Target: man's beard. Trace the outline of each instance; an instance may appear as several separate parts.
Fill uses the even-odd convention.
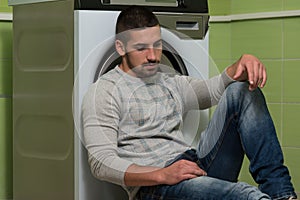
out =
[[[142,78],[148,77],[152,76],[156,74],[159,68],[160,60],[156,60],[147,62],[137,66],[133,66],[132,62],[131,62],[129,57],[127,53],[126,52],[125,56],[127,64],[130,69],[137,77]]]

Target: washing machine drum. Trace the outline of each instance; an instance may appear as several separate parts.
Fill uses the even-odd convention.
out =
[[[162,45],[163,46],[161,62],[162,66],[166,66],[167,67],[160,68],[160,70],[169,74],[176,74],[188,75],[188,72],[182,58],[180,56],[177,52],[170,44],[163,40]],[[103,57],[99,64],[94,77],[94,82],[102,75],[114,68],[119,64],[121,63],[121,58],[116,51],[114,46],[115,45],[111,46],[107,52]]]

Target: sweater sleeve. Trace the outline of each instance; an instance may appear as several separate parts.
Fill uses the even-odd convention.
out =
[[[225,70],[219,75],[218,75],[206,80],[201,80],[196,78],[190,77],[185,77],[187,81],[185,81],[185,83],[180,85],[181,89],[179,90],[183,92],[183,94],[182,95],[185,107],[185,108],[189,108],[186,110],[193,109],[206,109],[217,104],[219,101],[227,86],[231,83],[235,81],[230,77],[228,75]]]
[[[113,87],[108,84],[95,82],[95,84],[91,86],[84,98],[82,106],[82,118],[83,130],[85,146],[88,152],[88,161],[93,175],[98,179],[103,180],[124,186],[124,175],[127,168],[133,163],[124,159],[123,159],[118,156],[117,146],[118,141],[117,141],[119,117],[120,117],[118,104],[116,98],[113,94]]]

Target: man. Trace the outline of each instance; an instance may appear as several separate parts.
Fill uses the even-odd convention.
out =
[[[130,198],[143,199],[259,199],[297,199],[287,167],[283,166],[283,155],[276,134],[275,129],[267,108],[263,95],[258,87],[263,87],[266,83],[267,77],[264,65],[255,57],[251,55],[243,55],[237,62],[230,66],[220,75],[205,81],[185,76],[176,76],[170,77],[160,71],[160,63],[162,52],[162,41],[159,23],[155,15],[143,7],[132,6],[120,13],[117,21],[115,46],[117,51],[122,58],[122,62],[115,68],[101,77],[96,83],[91,86],[84,99],[82,108],[85,144],[89,154],[89,161],[92,172],[96,178],[121,185],[127,190]],[[182,120],[185,113],[192,109],[205,109],[218,104],[210,123],[205,131],[201,135],[199,144],[195,150],[184,141],[182,130]],[[255,181],[259,184],[259,188],[237,181],[245,153],[250,161],[250,171]]]

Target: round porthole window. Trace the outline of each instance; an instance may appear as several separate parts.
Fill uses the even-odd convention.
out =
[[[188,75],[188,73],[185,65],[182,59],[175,49],[168,43],[165,41],[163,41],[163,46],[161,62],[162,65],[171,67],[172,68],[178,73],[184,75]],[[112,45],[107,52],[103,57],[99,64],[94,77],[94,82],[102,75],[114,68],[119,64],[121,63],[121,58],[115,50],[115,47]]]

